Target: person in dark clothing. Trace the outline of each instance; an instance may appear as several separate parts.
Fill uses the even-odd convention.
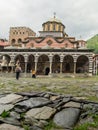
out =
[[[16,79],[18,80],[20,76],[21,68],[20,66],[17,66],[15,70],[16,74]]]

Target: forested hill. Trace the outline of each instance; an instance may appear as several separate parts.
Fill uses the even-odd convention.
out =
[[[97,34],[91,38],[87,40],[87,48],[94,49],[94,52],[97,53],[98,53],[98,34]]]

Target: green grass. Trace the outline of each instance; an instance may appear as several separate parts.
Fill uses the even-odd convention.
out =
[[[0,116],[3,118],[9,117],[10,116],[10,112],[9,111],[5,111],[5,109],[1,114]]]
[[[50,120],[48,125],[46,126],[44,130],[53,130],[53,128],[56,129],[60,129],[61,127],[56,126],[55,123],[54,124],[52,120]]]
[[[98,115],[96,114],[91,114],[88,116],[91,116],[93,120],[93,122],[83,123],[85,124],[78,125],[73,129],[76,130],[88,130],[88,128],[92,128],[92,129],[93,130],[93,128],[96,128],[98,129]]]

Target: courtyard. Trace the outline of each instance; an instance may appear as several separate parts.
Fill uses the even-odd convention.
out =
[[[0,94],[6,93],[27,92],[49,92],[63,95],[67,96],[71,96],[76,97],[79,99],[84,99],[94,101],[98,101],[98,76],[84,77],[85,76],[77,77],[59,77],[53,76],[55,77],[43,76],[37,76],[37,78],[36,79],[32,78],[28,77],[30,78],[25,77],[27,78],[20,77],[20,79],[18,80],[15,79],[15,76],[11,77],[10,78],[8,74],[8,77],[0,77]]]

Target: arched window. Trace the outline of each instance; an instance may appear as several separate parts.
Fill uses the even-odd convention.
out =
[[[18,42],[19,43],[23,42],[22,41],[19,37]]]
[[[14,39],[12,39],[11,42],[11,44],[15,44],[16,40]]]

